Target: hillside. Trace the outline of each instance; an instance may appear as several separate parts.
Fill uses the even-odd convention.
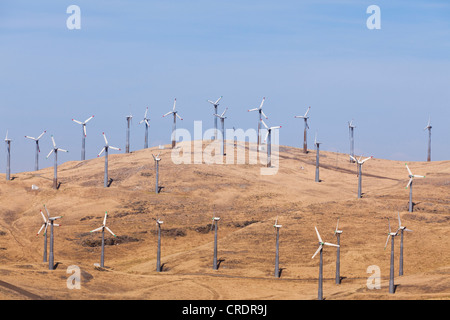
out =
[[[349,162],[348,155],[321,151],[320,183],[315,183],[315,151],[305,154],[299,148],[279,146],[279,169],[277,175],[260,175],[261,164],[174,164],[171,160],[171,149],[160,150],[156,148],[136,151],[129,154],[109,154],[109,176],[113,180],[109,188],[103,188],[104,158],[61,164],[58,169],[60,190],[52,190],[53,168],[15,174],[12,181],[5,181],[5,174],[0,176],[0,299],[7,299],[264,299],[317,299],[318,257],[311,259],[318,246],[314,226],[318,228],[324,241],[335,243],[334,231],[338,217],[343,233],[341,240],[341,267],[342,285],[334,284],[336,249],[327,247],[324,251],[324,297],[328,299],[450,299],[450,293],[450,197],[450,161],[408,163],[414,174],[426,175],[426,179],[416,179],[414,186],[415,213],[408,213],[409,190],[405,189],[409,177],[404,162],[373,159],[363,165],[363,199],[357,199],[356,165]],[[390,249],[384,250],[388,229],[388,216],[396,229],[398,210],[404,225],[414,232],[405,234],[405,276],[398,277],[399,237],[396,242],[396,295],[388,295]],[[39,212],[45,203],[52,215],[62,215],[61,227],[55,229],[55,254],[56,270],[48,271],[48,264],[42,262],[43,236],[35,236],[43,222]],[[105,210],[109,212],[108,225],[118,237],[106,233],[105,270],[96,269],[93,264],[100,262],[100,234],[88,232],[101,226]],[[212,270],[214,232],[210,231],[213,214],[220,217],[218,254],[220,261],[219,271]],[[273,225],[277,216],[282,228],[280,232],[280,255],[281,279],[274,279],[275,233]],[[82,269],[81,290],[70,290],[66,288],[67,268],[73,264]],[[156,273],[156,218],[163,220],[162,249],[163,273]],[[367,290],[367,267],[377,265],[381,270],[381,290]],[[152,155],[161,152],[160,175],[161,194],[154,193],[155,171]],[[239,149],[255,148],[255,144],[245,145],[239,142]],[[40,190],[31,190],[32,185],[38,186]]]

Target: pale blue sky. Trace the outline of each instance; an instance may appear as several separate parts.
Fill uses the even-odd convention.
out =
[[[125,148],[126,115],[132,112],[134,119],[131,136],[131,150],[143,148],[144,127],[136,125],[149,106],[151,146],[170,143],[171,120],[162,118],[177,97],[180,115],[185,119],[177,125],[192,131],[194,120],[203,120],[205,130],[213,125],[212,107],[205,101],[223,96],[220,109],[229,107],[226,126],[246,129],[257,126],[257,115],[246,110],[260,104],[262,97],[266,97],[265,109],[269,125],[281,125],[280,144],[301,147],[303,122],[293,117],[304,113],[311,105],[309,143],[310,148],[317,130],[324,150],[349,152],[347,120],[355,119],[356,152],[381,158],[408,161],[426,161],[427,135],[423,130],[431,115],[433,127],[433,160],[449,160],[450,154],[447,140],[450,135],[448,104],[450,100],[450,3],[446,1],[319,1],[92,1],[20,1],[0,0],[0,111],[0,133],[4,136],[8,128],[12,139],[12,172],[32,171],[34,162],[33,144],[24,135],[38,136],[43,130],[48,130],[41,143],[40,167],[52,166],[52,161],[44,158],[51,149],[50,134],[54,134],[57,144],[71,152],[60,157],[61,162],[80,159],[81,128],[70,119],[84,120],[92,115],[96,116],[88,125],[87,158],[95,158],[103,145],[101,133],[106,132],[111,145]],[[381,7],[381,30],[368,30],[366,8],[373,3]],[[67,30],[67,6],[75,4],[81,8],[81,30]],[[5,148],[3,143],[0,154],[0,171],[5,169]]]

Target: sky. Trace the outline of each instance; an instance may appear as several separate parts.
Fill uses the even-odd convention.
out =
[[[349,152],[348,121],[355,119],[355,153],[378,158],[405,161],[426,161],[428,135],[424,130],[430,116],[433,127],[433,160],[449,160],[450,112],[450,1],[380,0],[237,1],[233,0],[173,1],[103,0],[40,1],[0,0],[0,134],[13,140],[11,150],[11,172],[33,171],[34,165],[34,143],[23,136],[38,136],[44,130],[48,130],[41,141],[40,168],[53,166],[53,159],[44,159],[52,147],[50,135],[54,135],[57,145],[70,152],[59,157],[60,162],[80,160],[81,142],[81,126],[72,122],[73,118],[81,121],[96,115],[87,127],[86,159],[96,158],[104,144],[101,132],[106,132],[110,145],[125,149],[127,115],[132,114],[131,151],[142,149],[144,145],[144,126],[138,124],[148,106],[150,119],[149,146],[169,144],[172,121],[161,116],[171,110],[175,97],[182,120],[176,126],[193,132],[194,121],[203,121],[203,130],[213,127],[213,108],[207,101],[223,97],[218,112],[228,108],[225,126],[246,129],[257,127],[257,114],[246,111],[259,106],[265,96],[264,111],[268,117],[268,126],[282,126],[279,133],[280,145],[303,147],[303,122],[293,116],[303,115],[311,105],[308,147],[312,149],[316,132],[325,151]],[[80,7],[80,29],[68,30],[66,20],[72,15],[66,11],[71,4]],[[373,13],[366,13],[370,5],[379,5],[381,29],[368,29],[366,22]],[[5,172],[6,146],[0,146],[0,172]]]

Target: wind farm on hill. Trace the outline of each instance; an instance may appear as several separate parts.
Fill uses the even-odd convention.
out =
[[[165,149],[154,147],[121,154],[110,154],[106,171],[104,160],[99,158],[61,163],[58,167],[58,189],[53,188],[54,168],[11,174],[11,179],[0,178],[0,299],[232,299],[286,299],[340,299],[450,299],[450,257],[448,253],[450,224],[450,161],[408,163],[374,158],[364,163],[364,173],[360,171],[362,159],[354,155],[355,163],[347,155],[321,150],[319,166],[315,152],[281,145],[271,153],[278,158],[278,172],[274,175],[260,175],[261,164],[230,164],[176,164],[171,161],[172,150],[168,144]],[[52,264],[43,260],[43,228],[50,228],[43,205],[52,219],[58,218],[59,227],[53,230]],[[81,271],[80,290],[70,290],[67,285],[68,268],[76,265]],[[399,276],[400,240],[393,242],[393,261],[385,240],[399,236],[408,228],[404,236],[401,263],[403,275]],[[258,144],[226,140],[226,148],[257,150]],[[414,180],[413,209],[410,213],[409,187],[414,177],[413,172],[427,177]],[[176,144],[179,149],[196,142],[184,141]],[[316,169],[320,167],[320,183],[316,182]],[[107,172],[110,185],[104,187]],[[203,141],[203,149],[213,142]],[[198,150],[191,148],[193,158]]]

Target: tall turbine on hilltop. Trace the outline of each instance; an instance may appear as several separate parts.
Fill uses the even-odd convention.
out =
[[[173,114],[173,118],[172,133],[171,137],[172,141],[172,149],[175,148],[176,142],[176,120],[177,116],[180,120],[184,120],[178,115],[178,111],[176,109],[176,98],[175,98],[173,107],[172,111],[169,112],[163,115],[163,117],[167,116],[168,115]]]
[[[82,139],[81,156],[81,160],[85,160],[85,141],[87,133],[86,132],[86,124],[95,116],[91,116],[91,117],[87,119],[83,122],[73,119],[71,120],[74,122],[78,124],[82,125]]]
[[[214,114],[218,114],[218,110],[219,102],[222,98],[222,96],[217,100],[215,101],[207,100],[209,103],[213,105],[214,109]],[[214,117],[214,138],[216,141],[217,137],[217,117]]]
[[[403,226],[400,218],[400,214],[398,211],[398,218],[399,226],[397,232],[401,231],[401,236],[400,255],[399,272],[399,276],[402,276],[403,274],[403,252],[404,244],[403,246],[404,238],[404,231],[408,232],[412,232],[412,230],[410,230]]]
[[[338,218],[337,223],[336,230],[334,231],[335,235],[337,238],[337,246],[338,244],[337,251],[336,270],[336,284],[341,284],[340,271],[340,236],[344,232],[338,229],[339,225],[339,220]]]
[[[32,136],[25,136],[25,138],[30,139],[34,141],[35,141],[36,146],[35,161],[35,171],[38,171],[39,169],[39,156],[40,150],[39,145],[39,141],[46,132],[45,130],[38,138],[30,137]]]
[[[431,128],[432,130],[431,122],[431,118],[430,116],[429,121],[427,127],[426,126],[424,130],[428,130],[429,131],[428,148],[428,154],[427,161],[430,162],[431,160],[431,135],[432,137]]]
[[[215,117],[220,119],[221,121],[221,126],[222,144],[222,155],[225,155],[225,135],[224,124],[224,120],[227,118],[224,116],[228,109],[227,107],[221,115],[218,114],[214,114]],[[217,140],[217,135],[216,138]]]
[[[355,157],[351,156],[350,157],[353,161],[357,163],[358,169],[358,199],[362,198],[362,165],[367,161],[373,158],[374,157],[365,158],[367,159],[362,160],[362,156],[357,160]]]
[[[271,138],[272,130],[275,129],[280,129],[281,127],[282,126],[268,127],[263,120],[261,120],[261,121],[266,129],[267,129],[267,132],[264,142],[267,142],[267,167],[271,168]]]
[[[389,290],[390,295],[391,293],[392,295],[395,291],[394,282],[394,239],[398,234],[398,232],[393,233],[391,230],[390,222],[388,218],[389,230],[389,231],[386,243],[384,249],[386,249],[389,241],[391,238],[391,251],[390,270]]]
[[[275,277],[278,278],[280,277],[279,258],[279,234],[280,228],[283,226],[278,224],[278,216],[275,222],[274,227],[276,230],[276,248],[275,267]]]
[[[320,156],[319,154],[320,150],[320,146],[321,142],[318,142],[317,139],[317,134],[316,132],[315,141],[314,143],[316,147],[316,169],[315,182],[320,182],[319,172],[320,160]]]
[[[308,107],[307,111],[306,111],[305,115],[301,116],[296,116],[293,118],[299,118],[304,120],[304,134],[303,151],[305,153],[307,153],[307,130],[309,129],[308,120],[309,119],[308,115],[310,111],[311,107]]]
[[[157,263],[156,270],[157,272],[161,272],[162,271],[161,268],[161,226],[163,223],[164,222],[158,219],[157,218],[156,224],[158,228],[158,233],[157,252]]]
[[[51,154],[54,153],[54,170],[53,187],[54,189],[58,189],[57,174],[57,166],[58,152],[60,151],[65,152],[67,153],[68,151],[67,150],[56,147],[56,144],[53,135],[51,137],[53,145],[53,148],[49,153],[46,158],[48,159]]]
[[[218,227],[218,223],[220,219],[218,216],[217,218],[214,214],[212,221],[213,219],[213,225],[212,223],[211,230],[213,226],[215,230],[214,241],[214,247],[213,264],[213,270],[218,270],[218,266],[217,251],[217,243]]]
[[[131,113],[130,115],[126,116],[127,122],[126,140],[126,146],[125,151],[126,153],[130,153],[130,129],[133,115],[132,117]]]
[[[11,173],[10,167],[11,149],[11,142],[12,140],[8,138],[8,132],[7,130],[5,140],[7,153],[6,166],[6,180],[9,181],[10,179],[10,171]]]
[[[52,217],[51,218],[47,208],[44,203],[44,207],[46,211],[47,215],[48,222],[50,223],[50,243],[49,262],[49,270],[53,270],[54,268],[54,237],[53,228],[54,226],[58,227],[61,225],[59,224],[55,224],[54,221],[55,221],[62,218],[62,216]]]
[[[159,161],[161,160],[160,155],[160,153],[156,156],[152,154],[153,157],[155,162],[156,180],[155,189],[155,193],[158,194],[159,192]]]
[[[105,141],[105,145],[98,155],[99,158],[104,151],[105,153],[105,160],[104,179],[104,186],[105,188],[108,187],[108,153],[109,149],[111,149],[119,151],[121,150],[120,148],[109,146],[109,145],[108,141],[104,132],[103,131],[103,136]]]
[[[151,119],[147,118],[148,111],[148,107],[147,107],[145,112],[144,117],[139,123],[139,124],[144,123],[145,125],[145,131],[144,144],[144,148],[148,148],[148,134],[149,122],[147,122]]]
[[[40,211],[41,215],[44,221],[44,222],[39,230],[36,235],[37,237],[44,228],[44,235],[43,233],[44,239],[44,245],[43,258],[43,262],[47,262],[47,230],[49,223],[42,211],[41,209]]]
[[[323,300],[323,250],[324,246],[328,246],[339,247],[339,246],[334,244],[323,242],[323,241],[316,227],[315,229],[316,231],[317,236],[319,240],[319,247],[315,254],[313,255],[312,260],[319,252],[320,254],[319,274],[318,295],[318,300]]]
[[[412,202],[413,194],[413,183],[415,178],[425,178],[425,176],[415,175],[413,175],[410,169],[406,163],[406,167],[408,171],[410,180],[406,188],[406,189],[410,188],[410,193],[409,208],[409,212],[411,212],[412,213],[414,208],[413,207],[413,200]]]
[[[357,127],[353,125],[353,120],[348,123],[349,130],[350,146],[350,155],[353,157],[355,157],[354,150],[354,129]],[[351,160],[350,158],[350,162],[353,162],[352,158]]]
[[[101,250],[101,261],[100,265],[103,269],[104,265],[104,252],[105,240],[104,236],[105,232],[105,229],[109,232],[115,237],[118,237],[106,226],[107,212],[105,212],[105,214],[102,226],[98,228],[91,231],[90,230],[91,234],[93,232],[102,231]]]
[[[248,110],[248,112],[258,111],[259,115],[258,127],[257,136],[257,147],[258,151],[261,144],[260,135],[261,137],[261,126],[262,116],[264,116],[267,120],[268,118],[264,113],[262,109],[263,105],[265,101],[265,97],[264,97],[259,107],[260,108],[256,108]]]

